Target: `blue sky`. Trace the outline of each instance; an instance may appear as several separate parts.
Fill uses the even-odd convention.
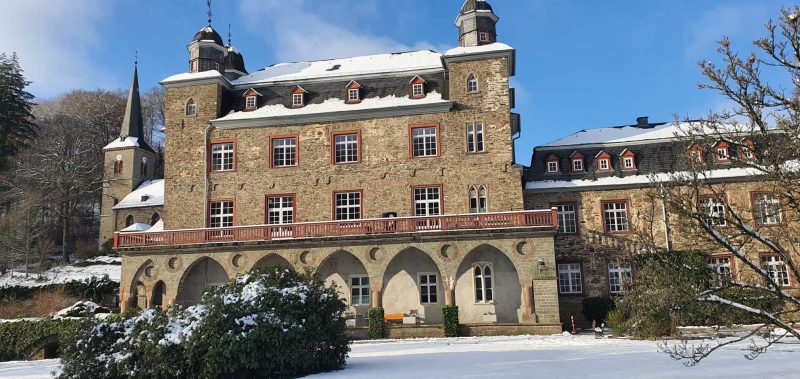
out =
[[[729,104],[714,92],[697,90],[697,82],[702,80],[696,63],[703,59],[719,62],[714,42],[728,35],[737,49],[745,53],[752,49],[751,41],[764,34],[763,23],[778,16],[782,1],[688,0],[654,1],[628,0],[489,0],[500,17],[498,39],[518,49],[517,74],[512,83],[517,89],[517,112],[522,113],[523,133],[517,144],[517,161],[528,165],[532,148],[582,129],[634,123],[636,117],[648,115],[652,121],[670,121],[677,117],[702,117],[710,111],[723,109]],[[160,79],[187,70],[188,53],[185,48],[195,32],[206,24],[205,0],[164,1],[160,0],[0,0],[0,52],[17,51],[36,96],[48,99],[71,89],[123,88],[128,86],[135,50],[140,56],[140,84],[143,89],[156,86]],[[224,37],[228,24],[232,24],[233,43],[244,55],[247,67],[251,72],[276,62],[327,58],[416,49],[444,50],[457,44],[457,34],[453,22],[463,0],[216,0],[213,4],[213,25]]]

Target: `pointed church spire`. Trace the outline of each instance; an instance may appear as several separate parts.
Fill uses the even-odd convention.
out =
[[[129,137],[136,137],[140,147],[146,150],[153,151],[151,147],[145,142],[144,135],[144,129],[140,96],[139,92],[138,75],[138,52],[137,54],[133,76],[127,100],[126,108],[121,128],[120,137],[122,139]]]

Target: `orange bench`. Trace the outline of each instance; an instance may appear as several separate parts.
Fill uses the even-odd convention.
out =
[[[404,313],[390,313],[384,315],[384,320],[390,322],[402,322],[405,315]]]

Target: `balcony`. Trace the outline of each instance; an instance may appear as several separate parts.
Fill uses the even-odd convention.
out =
[[[177,230],[159,232],[115,233],[114,248],[119,249],[151,247],[166,247],[205,244],[289,240],[332,237],[383,235],[406,233],[433,233],[446,231],[503,229],[533,227],[557,228],[558,224],[556,208],[547,210],[436,216],[386,218],[273,225],[244,226],[238,227]]]

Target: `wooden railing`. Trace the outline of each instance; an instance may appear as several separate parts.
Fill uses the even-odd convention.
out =
[[[418,232],[488,229],[500,229],[520,227],[558,227],[558,222],[555,208],[548,210],[476,214],[368,219],[344,221],[298,223],[294,224],[248,226],[224,228],[214,228],[131,233],[117,232],[114,237],[114,248],[126,248],[156,246],[170,246],[228,242],[262,241],[326,237],[372,235]]]

